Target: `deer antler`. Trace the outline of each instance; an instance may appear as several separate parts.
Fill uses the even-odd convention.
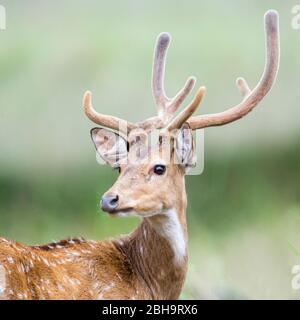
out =
[[[154,57],[152,76],[152,87],[154,99],[158,110],[158,114],[164,119],[169,120],[176,111],[180,105],[193,88],[196,80],[194,77],[189,77],[182,89],[171,99],[166,96],[164,86],[164,78],[165,62],[166,54],[171,38],[168,33],[161,33],[157,39]]]
[[[279,62],[279,45],[278,16],[277,12],[273,10],[269,10],[265,15],[266,49],[266,60],[264,72],[257,86],[251,91],[246,81],[242,78],[237,79],[236,84],[243,98],[242,102],[235,106],[221,113],[202,115],[189,118],[199,105],[205,93],[205,88],[201,87],[198,91],[193,101],[179,114],[172,120],[174,114],[180,105],[193,88],[195,81],[195,77],[190,77],[182,88],[172,100],[166,96],[164,88],[164,77],[165,59],[168,46],[170,42],[170,37],[168,33],[161,33],[158,37],[155,49],[152,77],[152,84],[153,94],[158,111],[158,115],[141,122],[134,124],[115,117],[101,114],[94,110],[91,103],[91,92],[86,92],[83,100],[84,110],[89,119],[100,125],[126,133],[136,128],[140,128],[147,130],[154,128],[161,128],[165,127],[169,130],[181,127],[184,122],[187,122],[191,129],[198,129],[213,126],[223,125],[238,120],[247,114],[261,101],[271,88],[277,73]]]
[[[180,105],[193,88],[196,80],[194,77],[189,77],[182,89],[178,92],[174,98],[170,99],[166,96],[164,88],[164,77],[165,59],[167,48],[170,42],[170,35],[167,33],[161,33],[158,37],[156,44],[154,57],[152,77],[152,82],[153,94],[156,104],[158,112],[158,115],[137,123],[135,124],[131,123],[119,118],[98,113],[92,106],[91,99],[91,92],[87,91],[84,96],[83,103],[85,113],[90,120],[105,127],[120,131],[126,134],[136,128],[141,128],[145,130],[156,128],[164,128],[172,118],[174,114]],[[200,103],[199,97],[195,97],[194,105],[199,100]],[[205,93],[201,91],[202,95]]]
[[[177,128],[180,128],[187,119],[193,114],[200,104],[204,95],[206,90],[205,87],[200,87],[191,103],[182,111],[170,122],[166,128],[166,129],[170,131]]]
[[[83,99],[83,103],[84,111],[88,118],[95,123],[108,128],[120,131],[126,134],[128,130],[129,131],[137,127],[136,126],[136,125],[125,120],[112,116],[101,114],[94,110],[91,100],[92,99],[92,95],[90,91],[87,91],[84,95]]]
[[[242,78],[237,78],[237,86],[244,98],[241,103],[221,113],[196,116],[191,118],[187,122],[191,129],[198,129],[213,126],[223,125],[238,120],[247,114],[261,101],[271,88],[277,74],[279,62],[279,42],[278,19],[278,13],[273,10],[269,10],[265,15],[266,48],[266,60],[264,72],[257,86],[251,91],[246,81]]]

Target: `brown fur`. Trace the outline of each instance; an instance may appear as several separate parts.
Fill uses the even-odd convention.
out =
[[[6,288],[1,299],[178,299],[184,280],[187,267],[187,257],[180,266],[174,266],[172,261],[173,253],[167,241],[156,233],[146,218],[137,229],[131,234],[112,241],[104,241],[98,242],[73,239],[47,245],[31,247],[3,239],[0,240],[0,263],[6,271]]]

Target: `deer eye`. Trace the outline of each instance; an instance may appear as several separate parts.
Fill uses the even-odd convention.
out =
[[[119,174],[121,171],[121,167],[117,166],[118,167],[115,167],[112,169],[118,171]]]
[[[154,168],[154,173],[158,175],[162,175],[164,174],[166,170],[166,166],[164,165],[158,164],[160,165],[155,165]]]

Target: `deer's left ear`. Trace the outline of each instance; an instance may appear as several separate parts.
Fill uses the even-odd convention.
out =
[[[98,128],[93,128],[91,131],[91,137],[98,153],[104,161],[113,167],[119,167],[123,163],[127,162],[127,141],[122,137],[116,133],[112,131],[106,129]]]
[[[185,123],[177,132],[176,136],[175,137],[175,154],[176,162],[181,165],[186,169],[196,166],[195,146],[193,137],[193,133],[189,126]]]

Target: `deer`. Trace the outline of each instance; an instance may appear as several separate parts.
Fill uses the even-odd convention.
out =
[[[99,113],[93,108],[91,92],[87,91],[83,98],[84,112],[90,120],[100,126],[91,130],[91,137],[98,154],[106,163],[119,170],[119,175],[115,183],[102,197],[100,203],[100,208],[110,216],[121,217],[137,216],[142,220],[137,228],[129,234],[114,239],[99,241],[72,238],[44,245],[28,246],[12,241],[0,237],[0,299],[104,299],[108,300],[121,299],[178,299],[184,284],[188,266],[188,236],[186,216],[187,200],[185,188],[185,176],[188,170],[196,164],[194,131],[210,127],[225,125],[242,118],[255,108],[270,90],[276,78],[279,64],[279,46],[278,13],[272,9],[265,13],[266,51],[265,67],[259,82],[252,91],[244,78],[237,78],[236,85],[243,98],[240,103],[219,113],[193,116],[205,93],[205,87],[200,87],[191,102],[180,113],[176,112],[195,84],[195,77],[190,77],[179,92],[172,98],[167,97],[164,87],[164,75],[166,54],[170,41],[170,34],[162,33],[158,36],[155,48],[152,76],[152,89],[157,111],[156,116],[137,123],[132,123],[116,117]],[[149,144],[149,134],[153,130],[158,130],[158,138]]]

